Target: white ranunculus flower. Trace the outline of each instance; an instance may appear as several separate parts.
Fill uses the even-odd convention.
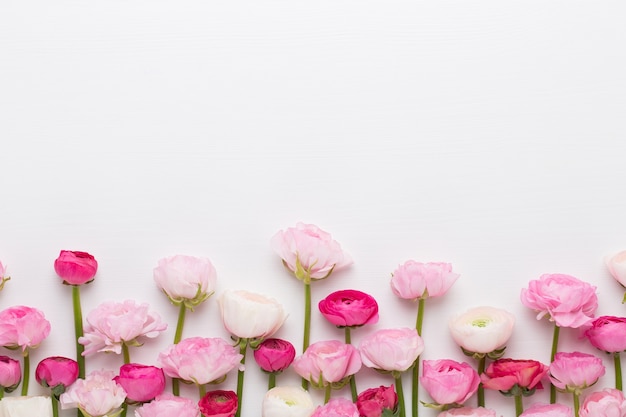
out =
[[[32,396],[28,397],[6,397],[0,400],[0,417],[52,417],[52,407],[50,397],[42,396]]]
[[[626,287],[626,250],[618,253],[614,255],[610,256],[605,259],[606,264],[611,274],[622,286]],[[626,303],[626,293],[624,296],[623,303]]]
[[[221,315],[225,328],[233,335],[240,338],[261,340],[272,336],[283,324],[287,316],[282,305],[272,298],[263,295],[242,290],[227,290],[222,295],[218,301],[220,307]]]
[[[281,386],[270,389],[265,395],[262,406],[262,417],[309,417],[315,409],[313,402],[309,393],[300,387],[296,386]]]
[[[515,321],[515,317],[510,313],[502,309],[490,307],[476,307],[462,314],[456,316],[450,320],[449,327],[451,334],[456,343],[467,352],[483,354],[487,354],[504,347],[508,341],[512,334]]]

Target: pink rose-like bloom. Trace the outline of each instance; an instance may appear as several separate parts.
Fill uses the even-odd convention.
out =
[[[98,264],[93,256],[86,252],[61,250],[59,257],[54,261],[54,268],[58,276],[62,278],[65,283],[71,285],[80,285],[91,282],[93,280],[98,268]]]
[[[505,358],[492,362],[481,376],[481,380],[485,388],[505,392],[510,390],[515,386],[529,390],[536,388],[541,389],[542,387],[541,380],[547,373],[549,369],[546,365],[534,360],[518,360]]]
[[[286,319],[287,315],[282,305],[272,298],[266,296],[261,294],[249,292],[244,290],[227,290],[220,297],[218,301],[221,315],[225,328],[233,335],[239,338],[254,339],[262,340],[271,336],[280,328]]]
[[[201,417],[197,403],[187,398],[175,396],[168,394],[164,394],[159,396],[153,401],[135,409],[135,417]]]
[[[20,362],[9,357],[5,356],[0,356],[0,388],[9,393],[16,389],[21,381],[21,369]]]
[[[618,253],[612,256],[606,258],[606,264],[611,274],[622,286],[626,287],[626,250]]]
[[[476,417],[496,417],[496,414],[494,410],[488,409],[481,407],[475,408],[465,407],[460,408],[454,408],[443,412],[438,415],[438,417],[451,417],[455,416]]]
[[[203,416],[208,417],[234,417],[238,408],[238,399],[236,393],[232,391],[216,390],[209,392],[200,399],[198,405]]]
[[[324,299],[319,302],[318,306],[321,313],[329,322],[338,327],[355,327],[362,326],[366,324],[375,324],[378,320],[378,305],[375,299],[371,296],[360,291],[352,290],[342,290],[331,293]]]
[[[67,391],[61,395],[60,402],[62,409],[79,408],[92,417],[101,417],[109,415],[114,410],[120,407],[126,398],[126,394],[123,388],[113,380],[115,375],[112,371],[101,370],[92,372],[84,379],[79,379],[67,389]]]
[[[572,392],[580,394],[583,389],[595,384],[600,377],[604,375],[605,369],[601,359],[593,355],[577,352],[557,352],[554,360],[551,364],[549,370],[550,379],[555,387],[562,391]]]
[[[309,381],[316,387],[321,388],[331,383],[341,381],[345,378],[358,372],[361,367],[361,361],[358,350],[354,346],[335,340],[330,340],[326,341],[322,341],[311,344],[303,354],[295,359],[293,363],[293,368],[297,374]]]
[[[586,397],[580,409],[579,417],[622,417],[626,416],[626,399],[622,391],[611,388],[607,388],[601,391],[592,393]]]
[[[345,398],[335,398],[330,400],[327,404],[318,407],[313,413],[310,417],[359,417],[359,412],[356,405],[349,400]]]
[[[158,265],[153,271],[154,280],[159,288],[168,296],[172,303],[179,306],[184,303],[186,307],[192,309],[204,301],[214,293],[216,284],[216,272],[214,267],[209,259],[182,255],[171,256],[158,261]]]
[[[451,264],[434,262],[424,263],[409,260],[395,270],[390,283],[393,293],[400,298],[413,300],[422,298],[435,297],[439,297],[446,293],[453,284],[458,279],[459,275],[453,272]]]
[[[539,320],[546,315],[560,327],[578,328],[586,324],[593,319],[598,303],[596,292],[596,287],[571,276],[562,274],[544,274],[537,280],[530,281],[528,289],[522,289],[521,296],[522,304],[538,312],[537,319]]]
[[[220,338],[207,338],[193,337],[182,340],[179,344],[171,345],[164,351],[159,354],[157,361],[167,376],[180,379],[197,384],[204,384],[222,379],[230,371],[239,365],[243,356],[228,342]]]
[[[84,336],[79,338],[79,343],[85,346],[84,356],[99,352],[113,352],[120,355],[123,344],[135,346],[142,344],[141,338],[155,338],[167,328],[167,324],[162,322],[160,316],[155,312],[149,310],[148,304],[144,303],[138,305],[134,300],[127,300],[121,303],[113,302],[104,302],[90,312],[87,316],[87,324],[84,330]]]
[[[38,309],[25,306],[15,306],[6,309],[0,312],[0,345],[12,349],[20,348],[23,352],[30,348],[35,348],[49,335],[51,327],[49,323],[42,312]]]
[[[564,405],[560,404],[548,404],[536,403],[524,411],[519,417],[573,417],[573,413],[572,409]]]
[[[131,363],[125,364],[120,367],[119,375],[114,378],[117,383],[123,387],[127,394],[127,401],[134,403],[142,403],[150,401],[163,392],[165,385],[165,377],[162,369],[152,366]]]
[[[256,362],[263,371],[270,373],[279,373],[289,367],[295,358],[295,347],[287,340],[273,339],[267,339],[260,344],[253,354]]]
[[[285,266],[294,273],[297,278],[307,283],[312,279],[323,279],[327,277],[334,271],[352,264],[352,259],[342,250],[340,244],[333,240],[330,234],[311,224],[305,224],[300,222],[293,228],[277,232],[271,240],[272,249],[281,257]]]
[[[53,389],[58,386],[67,387],[74,383],[78,377],[79,373],[78,363],[74,360],[66,357],[55,356],[46,358],[39,362],[36,368],[35,375],[37,382],[43,386],[48,387]]]
[[[384,410],[390,410],[391,412],[395,412],[398,406],[398,397],[392,384],[390,387],[383,386],[368,389],[359,394],[356,403],[357,408],[361,417],[381,417]]]
[[[477,391],[480,381],[480,379],[476,371],[468,364],[445,359],[446,360],[427,360],[423,361],[423,371],[420,380],[424,388],[437,404],[444,405],[457,404],[461,405]]]
[[[414,328],[399,328],[395,329],[382,329],[370,334],[361,340],[359,347],[362,362],[366,367],[387,371],[398,371],[403,372],[410,368],[418,357],[424,351],[424,344],[422,339]]]
[[[608,316],[601,316],[593,321],[590,328],[587,329],[584,334],[593,346],[600,350],[611,353],[626,351],[626,318],[622,317]]]

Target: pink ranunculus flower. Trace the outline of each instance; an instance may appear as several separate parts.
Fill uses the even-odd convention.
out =
[[[354,346],[335,340],[329,340],[327,341],[322,341],[311,344],[303,354],[295,359],[292,366],[296,373],[305,379],[311,382],[315,387],[322,388],[329,384],[341,381],[357,372],[361,367],[361,361],[358,350]]]
[[[549,370],[550,381],[558,390],[580,394],[582,390],[595,384],[601,376],[605,375],[605,368],[601,359],[593,355],[579,352],[557,352],[554,360],[551,364]]]
[[[6,281],[10,280],[10,277],[8,276],[4,265],[0,261],[0,291],[2,290],[6,282]]]
[[[298,279],[308,283],[312,280],[317,280],[326,278],[334,271],[352,264],[352,259],[342,250],[340,244],[333,240],[330,234],[311,224],[306,224],[299,222],[296,227],[278,231],[271,240],[272,249],[282,258],[284,264]]]
[[[362,339],[359,345],[359,349],[362,361],[365,366],[379,370],[386,371],[396,371],[401,372],[405,371],[411,367],[424,349],[424,344],[422,339],[414,328],[398,328],[394,329],[382,329],[368,335]]]
[[[481,407],[475,408],[465,407],[460,408],[455,408],[445,411],[441,412],[437,417],[452,417],[456,416],[473,417],[496,417],[496,413],[494,410]]]
[[[262,417],[309,417],[315,408],[310,394],[305,390],[298,386],[279,386],[271,389],[267,392],[263,400],[262,407]]]
[[[517,386],[527,392],[536,388],[541,389],[542,387],[541,381],[547,373],[549,369],[546,365],[534,360],[519,360],[506,358],[496,360],[490,364],[481,376],[481,380],[485,388],[503,392],[507,392]]]
[[[443,360],[427,360],[423,361],[423,367],[422,376],[420,380],[424,388],[438,405],[452,405],[456,404],[461,405],[471,397],[477,390],[480,383],[480,379],[476,371],[468,364],[464,362],[460,363],[452,360],[445,359]]]
[[[327,404],[318,407],[313,413],[310,417],[359,417],[359,412],[357,406],[349,400],[345,398],[335,398],[330,400]]]
[[[175,396],[168,394],[164,394],[159,396],[153,401],[135,409],[135,417],[201,417],[197,403],[187,398]]]
[[[393,273],[390,285],[392,290],[395,295],[403,299],[415,300],[431,297],[439,297],[446,293],[458,278],[459,274],[453,273],[451,264],[447,263],[434,262],[424,263],[409,260],[397,268]]]
[[[280,328],[286,319],[287,315],[282,305],[272,298],[264,295],[241,290],[236,291],[232,290],[226,290],[220,297],[218,301],[223,322],[226,329],[233,335],[239,338],[262,340],[271,336]]]
[[[23,353],[28,349],[35,348],[49,335],[51,327],[50,324],[41,311],[35,308],[24,306],[15,306],[6,309],[0,312],[0,345],[12,349],[21,348]]]
[[[153,271],[154,280],[159,288],[165,293],[172,303],[179,306],[184,303],[191,311],[214,293],[217,279],[215,268],[209,259],[182,255],[171,256],[158,261],[158,265]]]
[[[626,417],[626,399],[622,391],[611,388],[607,388],[601,391],[590,393],[585,399],[580,409],[579,417]]]
[[[448,322],[449,327],[453,340],[468,354],[489,354],[496,351],[502,351],[512,334],[515,321],[515,317],[510,313],[505,310],[496,308],[483,306],[470,309],[464,313],[456,316]]]
[[[593,320],[590,327],[586,330],[584,334],[593,346],[600,350],[611,353],[621,352],[626,350],[626,317],[602,316]]]
[[[69,358],[58,356],[54,356],[52,357],[48,357],[40,361],[36,368],[35,375],[37,382],[42,386],[51,388],[54,391],[59,390],[58,386],[61,386],[61,393],[66,388],[75,382],[79,374],[79,370],[78,363],[74,360]]]
[[[277,373],[281,372],[290,366],[295,357],[295,348],[288,340],[270,338],[263,341],[253,353],[255,361],[263,371],[270,373]]]
[[[9,393],[16,389],[21,381],[21,367],[20,362],[16,360],[6,356],[0,356],[0,390]]]
[[[102,303],[88,314],[86,319],[87,323],[84,330],[84,336],[79,338],[78,342],[86,347],[83,356],[89,355],[99,352],[112,352],[118,354],[122,353],[122,345],[135,346],[143,344],[143,338],[155,338],[167,328],[167,324],[161,321],[159,314],[150,310],[147,303],[138,304],[131,299],[120,303],[110,301]]]
[[[356,402],[357,408],[361,417],[381,417],[385,410],[393,414],[397,411],[398,405],[398,398],[393,385],[389,386],[380,386],[376,388],[371,388],[364,391],[359,394]]]
[[[85,379],[79,379],[67,389],[67,391],[61,395],[60,402],[62,409],[79,408],[86,416],[93,417],[103,417],[113,413],[117,414],[114,410],[118,409],[126,399],[126,394],[123,388],[114,381],[115,374],[111,371],[103,370],[98,371],[94,371],[87,375]]]
[[[592,320],[598,305],[598,301],[596,293],[596,287],[571,276],[562,274],[544,274],[537,280],[530,281],[528,287],[521,290],[521,301],[523,305],[536,311],[538,320],[546,316],[560,327],[579,328]]]
[[[239,365],[243,356],[228,342],[220,338],[207,338],[193,337],[184,339],[180,343],[171,345],[164,351],[159,354],[157,361],[167,376],[180,379],[200,385],[221,380],[225,377],[227,373]]]
[[[358,327],[367,324],[375,324],[378,320],[378,305],[375,299],[370,295],[360,291],[354,290],[340,290],[330,294],[324,299],[319,302],[318,307],[323,316],[332,324],[340,328],[347,327]]]
[[[207,393],[201,398],[198,404],[201,412],[204,417],[234,417],[238,408],[238,400],[237,395],[234,391],[216,390]]]
[[[87,252],[62,250],[59,256],[54,263],[54,267],[57,275],[63,279],[63,282],[69,285],[80,285],[91,282],[93,280],[98,268],[98,264],[95,258]]]
[[[163,392],[165,385],[165,378],[163,370],[157,367],[139,364],[130,363],[125,364],[120,367],[119,375],[114,378],[117,383],[123,387],[127,394],[127,402],[132,403],[144,403],[152,400]]]
[[[531,406],[524,411],[519,417],[573,417],[573,413],[572,409],[564,405],[560,404],[550,404],[536,403]]]

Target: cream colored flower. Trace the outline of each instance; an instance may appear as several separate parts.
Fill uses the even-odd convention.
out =
[[[271,389],[267,392],[263,400],[262,409],[262,417],[309,417],[313,412],[315,407],[309,393],[300,387],[296,386],[280,386]]]
[[[451,334],[456,343],[467,353],[472,354],[489,354],[504,347],[508,341],[512,334],[515,321],[515,317],[510,313],[501,309],[490,307],[476,307],[462,314],[456,316],[450,320],[449,327]]]
[[[218,301],[220,307],[221,315],[225,328],[233,335],[239,338],[262,340],[272,336],[282,325],[286,319],[287,315],[282,305],[272,298],[263,295],[242,290],[227,290],[221,296]]]

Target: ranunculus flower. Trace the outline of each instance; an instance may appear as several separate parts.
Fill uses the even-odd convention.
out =
[[[622,391],[611,388],[607,388],[601,391],[590,393],[585,399],[580,409],[580,417],[626,417],[626,399]]]
[[[59,257],[54,261],[54,268],[58,276],[62,278],[65,283],[71,285],[80,285],[91,282],[93,280],[98,268],[98,264],[93,256],[86,252],[61,250]]]
[[[79,343],[85,346],[84,356],[99,352],[113,352],[117,354],[121,353],[123,344],[130,346],[138,346],[143,343],[142,338],[155,338],[167,328],[167,324],[163,322],[157,313],[149,310],[149,306],[145,303],[139,304],[132,300],[127,300],[120,303],[111,301],[102,303],[88,314],[86,319],[87,324],[84,330],[84,336],[78,339]]]
[[[393,385],[388,387],[384,386],[380,386],[376,388],[371,388],[364,391],[359,394],[356,403],[359,413],[361,417],[381,417],[384,410],[388,410],[393,413],[396,412],[398,405],[398,398]]]
[[[128,403],[144,403],[152,400],[163,392],[165,385],[165,378],[163,370],[157,367],[139,364],[129,363],[121,366],[119,373],[120,374],[113,379],[126,391]]]
[[[216,390],[209,392],[200,399],[198,405],[203,416],[208,417],[232,417],[236,414],[238,406],[238,401],[236,393],[232,391]]]
[[[114,381],[115,374],[111,371],[103,370],[99,371],[94,371],[87,375],[85,379],[79,379],[67,389],[67,391],[60,396],[60,404],[63,409],[78,408],[89,417],[103,417],[108,415],[120,407],[126,398],[126,394],[123,388]]]
[[[50,324],[46,319],[43,312],[35,308],[24,306],[15,306],[6,309],[0,312],[0,345],[12,349],[20,348],[23,352],[30,348],[35,348],[50,334]]]
[[[309,417],[315,408],[313,402],[309,393],[300,387],[294,386],[279,386],[271,389],[267,392],[263,400],[262,407],[262,417]]]
[[[253,353],[255,361],[263,371],[270,373],[276,373],[281,372],[290,366],[295,357],[295,348],[288,340],[270,338],[263,341]]]
[[[437,417],[452,417],[456,416],[473,417],[496,417],[496,414],[494,410],[481,407],[475,408],[465,407],[460,408],[455,408],[445,411],[441,412]]]
[[[2,290],[6,282],[6,281],[10,280],[10,277],[6,275],[6,270],[4,265],[0,261],[0,291]]]
[[[606,264],[611,274],[622,286],[626,287],[626,250],[618,253],[612,256],[606,257]]]
[[[555,387],[560,390],[580,394],[582,390],[595,384],[600,377],[605,374],[605,368],[601,359],[593,355],[579,352],[557,352],[554,360],[551,364],[549,370],[550,379]]]
[[[239,365],[243,356],[228,342],[220,338],[207,338],[193,337],[184,339],[180,343],[171,345],[164,351],[159,354],[157,361],[167,376],[180,379],[197,384],[205,384],[223,379],[227,373]]]
[[[368,335],[362,339],[359,345],[359,349],[362,361],[365,366],[379,370],[403,372],[410,368],[419,356],[424,351],[424,344],[422,339],[414,328],[398,328],[394,329],[382,329]]]
[[[354,346],[335,340],[330,340],[326,341],[322,341],[311,344],[301,356],[295,358],[292,366],[296,373],[319,388],[321,388],[331,383],[342,381],[345,378],[356,373],[361,367],[361,361],[358,350]]]
[[[21,397],[5,397],[0,402],[0,416],[5,417],[53,417],[51,400],[50,397],[42,396],[23,396]]]
[[[438,405],[443,405],[462,404],[466,401],[477,391],[480,381],[478,374],[470,365],[464,362],[460,363],[452,360],[445,359],[443,360],[424,360],[422,363],[423,367],[422,376],[420,380],[424,388]]]
[[[451,264],[434,262],[424,263],[409,260],[395,270],[391,280],[391,288],[394,294],[400,298],[413,300],[431,297],[439,297],[446,293],[453,284],[458,279],[459,275],[453,272]]]
[[[0,389],[5,390],[3,391],[9,393],[15,390],[21,381],[21,367],[20,362],[9,357],[5,356],[0,356]]]
[[[505,358],[497,360],[490,364],[481,376],[481,380],[485,388],[506,392],[517,386],[527,392],[531,391],[536,388],[541,389],[542,387],[541,382],[542,378],[546,375],[549,369],[546,365],[534,360],[518,360]]]
[[[321,313],[329,322],[338,327],[355,327],[362,326],[366,324],[375,324],[378,320],[378,305],[376,301],[372,296],[357,290],[340,290],[330,294],[324,299],[319,302],[318,306]]]
[[[272,298],[263,295],[242,290],[227,290],[220,297],[218,301],[220,307],[221,315],[225,328],[233,335],[239,338],[262,340],[271,336],[280,328],[286,319],[287,315],[282,305]]]
[[[522,289],[521,296],[521,301],[525,306],[538,312],[537,318],[538,320],[546,316],[560,327],[579,328],[592,320],[598,305],[596,287],[571,276],[562,274],[544,274],[537,280],[530,281],[528,288]]]
[[[345,398],[335,398],[330,400],[327,404],[318,407],[310,417],[359,417],[359,412],[355,404],[349,400]]]
[[[572,409],[564,405],[560,404],[548,404],[536,403],[524,411],[519,417],[573,417],[573,413]]]
[[[162,290],[175,305],[180,305],[184,303],[186,307],[192,310],[214,293],[216,282],[216,272],[214,267],[209,259],[182,255],[171,256],[158,261],[158,265],[153,271],[153,276],[158,288]]]
[[[329,276],[333,271],[351,265],[352,259],[341,248],[338,242],[332,239],[330,234],[311,224],[298,223],[295,228],[289,228],[284,231],[279,231],[271,240],[272,249],[282,258],[284,264],[298,279],[308,283],[312,280],[323,279]]]
[[[467,354],[487,354],[503,349],[511,336],[515,322],[515,317],[510,313],[502,309],[490,307],[477,307],[469,310],[462,314],[456,316],[449,321],[449,328],[453,339]]]
[[[626,318],[622,317],[608,316],[602,316],[597,318],[591,323],[591,327],[586,330],[584,334],[593,346],[600,350],[611,353],[626,351]]]
[[[164,394],[159,396],[153,401],[135,409],[135,417],[201,417],[197,403],[187,398],[175,396],[168,394]]]
[[[74,360],[69,358],[58,356],[52,356],[44,359],[40,361],[36,368],[35,375],[37,382],[43,386],[51,388],[54,395],[58,396],[69,386],[75,382],[78,377],[79,372],[78,363]]]

